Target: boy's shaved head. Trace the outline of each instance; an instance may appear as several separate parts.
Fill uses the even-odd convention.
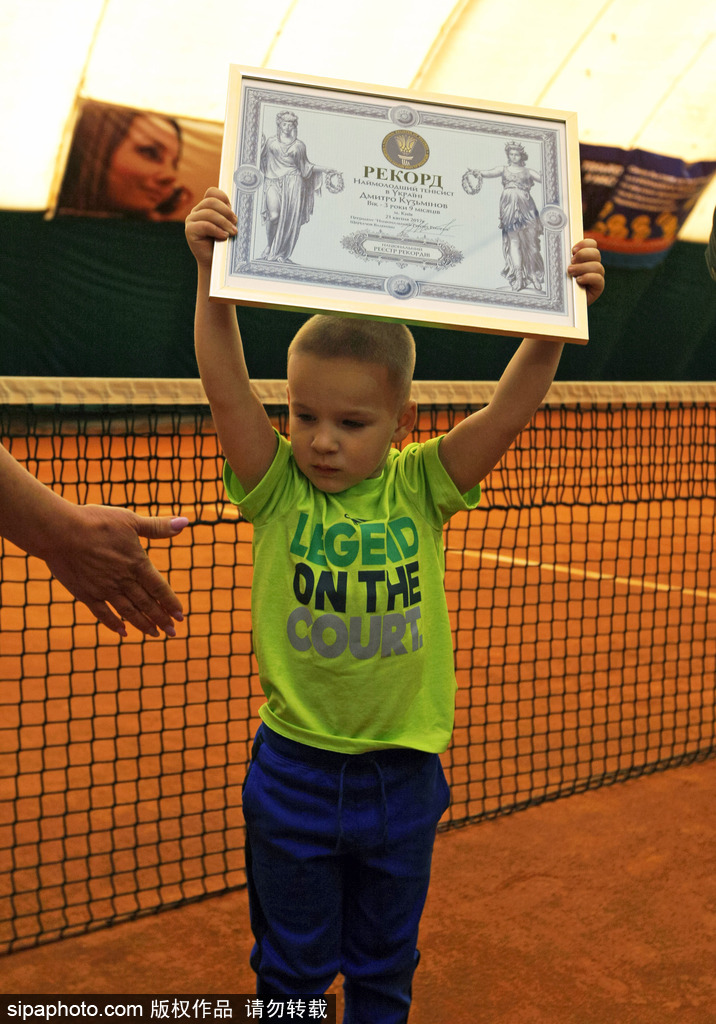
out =
[[[400,404],[408,400],[415,363],[415,343],[412,333],[404,324],[325,315],[312,316],[298,331],[288,349],[288,360],[294,352],[306,352],[327,359],[344,357],[385,366],[392,387]]]

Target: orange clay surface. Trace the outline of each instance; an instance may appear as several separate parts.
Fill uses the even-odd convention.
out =
[[[712,813],[716,788],[716,761],[710,760],[564,799],[506,817],[440,835],[436,844],[432,883],[421,931],[422,960],[416,974],[411,1024],[711,1024],[716,1018],[716,816]],[[12,954],[0,965],[0,990],[4,993],[193,993],[216,994],[252,991],[253,979],[247,960],[250,948],[246,892],[242,890],[113,928]]]

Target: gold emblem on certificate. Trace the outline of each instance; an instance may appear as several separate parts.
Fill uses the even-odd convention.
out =
[[[382,149],[384,155],[388,161],[398,168],[413,169],[423,166],[427,161],[430,155],[429,147],[425,140],[415,132],[407,130],[397,130],[388,134],[383,140]]]

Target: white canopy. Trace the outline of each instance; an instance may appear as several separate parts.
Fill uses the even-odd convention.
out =
[[[0,122],[0,206],[6,209],[43,210],[48,207],[54,180],[62,170],[75,99],[82,96],[214,122],[223,121],[229,63],[420,91],[578,112],[580,141],[628,149],[637,148],[691,162],[716,159],[716,4],[711,0],[594,0],[593,4],[562,0],[366,0],[353,4],[337,0],[53,0],[4,0],[0,13],[0,87],[4,99]],[[683,240],[706,241],[716,200],[716,178],[699,201],[680,235]]]

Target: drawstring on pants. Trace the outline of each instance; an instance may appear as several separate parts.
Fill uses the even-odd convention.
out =
[[[377,760],[369,757],[364,763],[372,766],[376,773],[380,789],[381,849],[386,848],[388,835],[388,810],[385,780],[383,771]],[[339,778],[339,788],[337,809],[338,819],[337,840],[335,850],[338,853],[344,837],[343,816],[345,773],[351,764],[351,759],[346,759],[341,766]]]
[[[338,853],[343,837],[343,811],[344,789],[344,783],[345,773],[350,761],[346,760],[341,767],[339,781],[339,792],[337,809],[338,817],[338,832],[335,850]]]
[[[383,771],[380,765],[375,759],[371,759],[370,763],[374,766],[377,773],[380,785],[381,795],[382,834],[381,841],[382,848],[386,848],[388,837],[388,809],[385,782]]]

